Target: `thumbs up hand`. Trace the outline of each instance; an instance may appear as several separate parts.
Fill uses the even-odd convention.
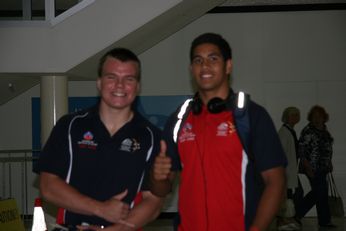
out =
[[[170,173],[172,164],[171,163],[171,158],[166,155],[167,147],[165,141],[161,140],[160,143],[160,153],[156,156],[153,167],[153,178],[158,181],[167,180]]]
[[[122,192],[116,195],[105,201],[100,202],[100,207],[96,208],[95,210],[96,214],[95,215],[104,219],[110,222],[115,223],[127,218],[128,214],[129,214],[130,208],[128,204],[122,201],[126,196],[128,194],[128,190],[127,189]]]

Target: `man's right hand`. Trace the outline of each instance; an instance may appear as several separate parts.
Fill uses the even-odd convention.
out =
[[[158,181],[167,180],[171,171],[172,164],[171,163],[171,158],[167,156],[166,151],[167,151],[167,147],[165,141],[161,140],[160,145],[160,152],[156,157],[153,166],[153,172],[152,176],[154,180]]]
[[[101,208],[100,210],[96,212],[96,215],[103,218],[108,221],[114,223],[118,223],[118,222],[126,219],[130,211],[130,206],[126,203],[122,201],[126,196],[128,192],[127,189],[126,190],[114,196],[108,200],[103,202],[102,203]]]

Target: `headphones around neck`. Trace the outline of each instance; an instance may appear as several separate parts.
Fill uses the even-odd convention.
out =
[[[228,96],[226,99],[222,99],[218,97],[213,98],[208,101],[207,106],[207,110],[211,113],[216,114],[226,110],[234,110],[237,115],[242,115],[246,109],[247,105],[247,101],[249,100],[249,95],[248,95],[241,91],[237,93],[234,93],[231,89]],[[197,91],[192,101],[191,109],[193,113],[193,114],[197,115],[201,113],[202,111],[203,103],[199,96]]]
[[[215,114],[219,113],[226,110],[226,109],[230,109],[231,105],[231,100],[230,98],[231,92],[228,97],[225,100],[218,97],[213,98],[208,101],[207,105],[207,109],[210,113]],[[199,93],[196,93],[192,102],[191,109],[193,113],[193,114],[197,115],[201,113],[202,111],[203,103],[198,94]]]

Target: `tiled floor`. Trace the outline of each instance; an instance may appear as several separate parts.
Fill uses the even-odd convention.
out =
[[[302,219],[302,227],[301,231],[346,231],[346,218],[333,218],[333,223],[337,225],[337,228],[330,229],[324,228],[319,228],[317,222],[316,218],[310,217]],[[157,219],[157,220],[151,223],[144,228],[144,231],[173,231],[172,223],[170,219]],[[30,221],[26,223],[27,231],[31,231],[31,226]],[[274,225],[267,231],[276,231],[276,229]]]
[[[306,231],[330,231],[346,231],[346,225],[345,218],[333,218],[332,221],[338,227],[334,228],[321,228],[318,226],[317,219],[315,218],[304,218],[303,221],[303,225],[301,230]]]
[[[337,227],[337,228],[330,229],[332,228],[319,228],[317,222],[316,218],[304,218],[302,221],[302,227],[301,231],[346,231],[346,225],[345,218],[333,218],[333,223],[338,226]],[[159,219],[149,224],[146,228],[145,226],[144,231],[173,231],[172,224],[171,220],[165,219]],[[267,231],[273,231],[277,230],[273,224],[272,227]]]

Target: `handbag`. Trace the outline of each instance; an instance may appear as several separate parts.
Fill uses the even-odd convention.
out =
[[[329,189],[328,200],[330,211],[331,216],[336,217],[344,217],[344,206],[343,201],[337,189],[332,173],[329,173],[328,175]]]

